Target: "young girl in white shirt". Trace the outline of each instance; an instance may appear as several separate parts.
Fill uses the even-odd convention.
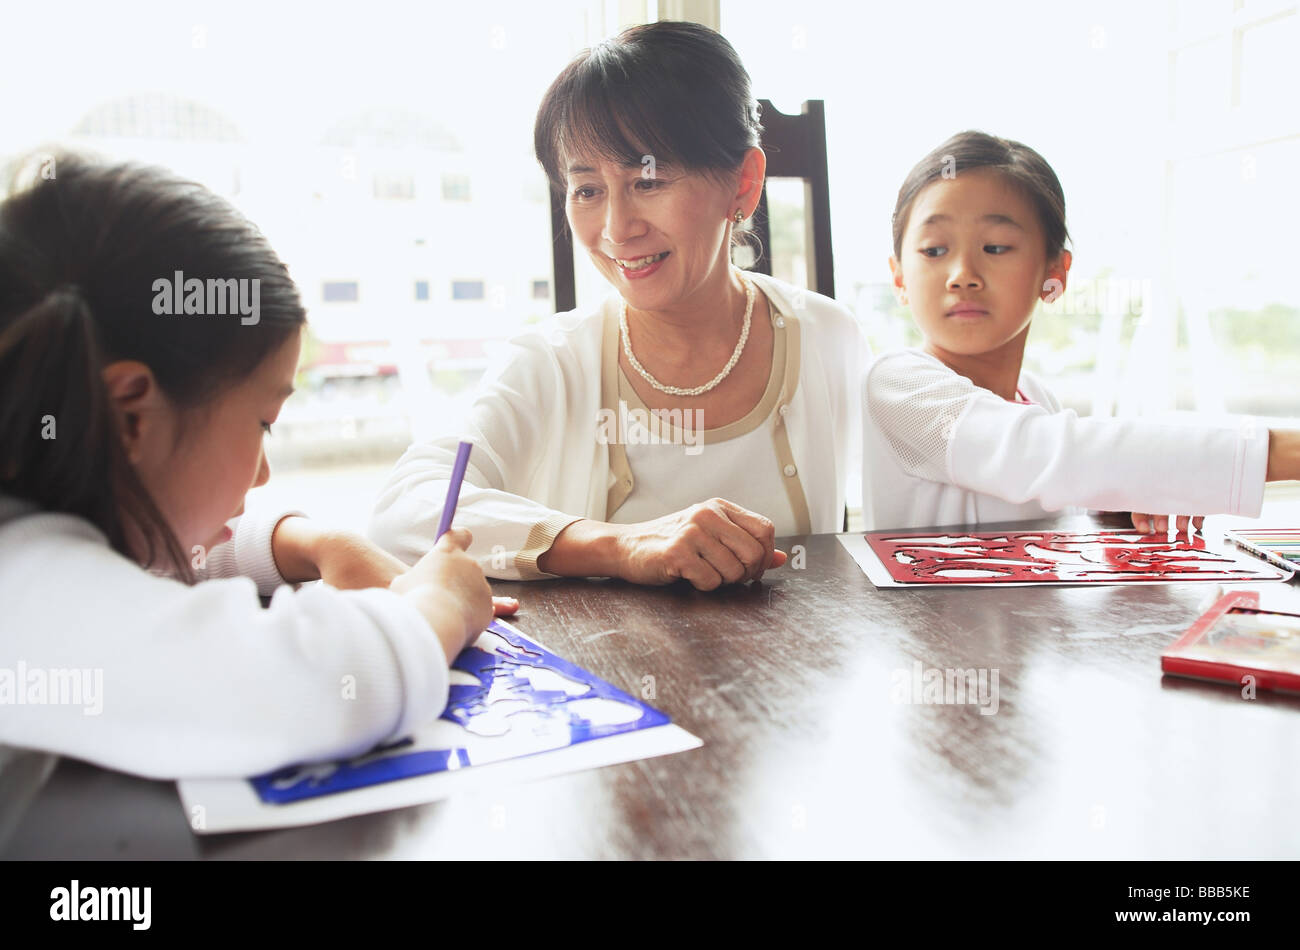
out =
[[[1129,511],[1138,530],[1168,531],[1169,517],[1144,512],[1259,514],[1265,480],[1300,478],[1300,432],[1264,429],[1248,418],[1231,425],[1175,425],[1144,420],[1080,418],[1062,407],[1044,384],[1021,368],[1034,305],[1065,290],[1070,266],[1063,191],[1055,173],[1040,155],[1023,144],[969,130],[947,140],[914,167],[900,189],[893,220],[892,280],[901,303],[909,307],[925,339],[923,348],[883,354],[864,379],[864,514],[866,527],[884,529],[1036,519],[1067,506]],[[1174,524],[1179,531],[1188,530],[1189,516],[1183,513]]]
[[[156,778],[253,775],[294,763],[353,755],[404,735],[442,713],[448,697],[448,662],[490,622],[494,605],[483,573],[466,552],[468,532],[451,531],[410,571],[356,534],[328,531],[293,513],[244,511],[244,494],[270,477],[262,441],[291,391],[306,317],[296,287],[263,235],[217,195],[156,168],[103,164],[68,155],[47,160],[40,174],[0,205],[0,662],[0,771],[24,749],[70,755],[118,770]],[[318,578],[327,583],[298,590],[281,585]]]

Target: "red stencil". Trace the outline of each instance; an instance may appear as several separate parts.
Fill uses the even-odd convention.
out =
[[[1160,581],[1196,581],[1243,582],[1279,579],[1282,575],[1250,559],[1208,549],[1203,538],[1170,540],[1163,535],[1144,535],[1134,531],[1104,532],[1031,532],[948,534],[940,531],[923,534],[867,533],[865,539],[896,582],[916,584],[1061,583],[1116,583]]]

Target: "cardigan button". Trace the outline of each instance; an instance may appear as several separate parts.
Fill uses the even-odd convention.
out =
[[[785,323],[784,318],[779,315],[776,319],[775,324],[777,328],[785,328]]]
[[[796,472],[796,467],[792,464],[788,464],[783,468],[784,473],[787,477],[791,477],[795,476]]]
[[[789,413],[790,408],[788,403],[780,405],[778,411],[780,415],[785,416]]]

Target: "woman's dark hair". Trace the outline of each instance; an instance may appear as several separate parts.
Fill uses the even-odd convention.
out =
[[[127,458],[101,372],[113,360],[134,360],[149,366],[162,392],[181,410],[195,410],[228,386],[248,376],[305,322],[305,311],[288,272],[263,235],[227,202],[204,187],[157,168],[104,162],[60,152],[41,157],[40,172],[25,187],[16,180],[0,209],[0,474],[0,492],[32,502],[46,510],[80,515],[100,528],[114,548],[130,558],[127,527],[134,527],[148,545],[146,564],[163,564],[192,582],[188,556]],[[169,315],[155,312],[155,280],[172,279],[175,273],[202,280],[260,280],[256,323],[236,312],[222,315]]]
[[[591,156],[638,168],[648,154],[659,164],[673,164],[692,171],[720,172],[738,169],[747,150],[760,144],[762,127],[749,76],[731,44],[718,33],[696,23],[663,21],[631,28],[579,55],[562,71],[545,94],[537,114],[534,131],[535,153],[556,192],[566,191],[565,156]]]
[[[900,257],[902,241],[912,206],[918,194],[933,181],[980,168],[994,169],[1029,198],[1033,205],[1044,233],[1048,259],[1053,259],[1061,253],[1068,238],[1063,189],[1053,169],[1036,151],[1019,142],[1001,138],[977,131],[964,131],[953,136],[933,150],[910,171],[899,191],[893,218],[893,243],[895,258]]]

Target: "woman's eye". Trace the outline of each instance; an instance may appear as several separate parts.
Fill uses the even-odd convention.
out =
[[[929,247],[921,248],[920,251],[924,256],[931,258],[937,258],[946,254],[947,248],[940,246],[933,247]]]
[[[1004,254],[1012,248],[1006,245],[984,245],[984,252],[994,255]]]
[[[579,200],[589,200],[595,196],[596,190],[590,186],[579,186],[570,193],[572,197]]]
[[[658,189],[663,183],[659,179],[651,178],[644,178],[636,181],[634,187],[639,190],[644,191],[650,191]]]
[[[271,435],[272,429],[272,424],[263,421],[260,423],[263,430],[266,435]]]

